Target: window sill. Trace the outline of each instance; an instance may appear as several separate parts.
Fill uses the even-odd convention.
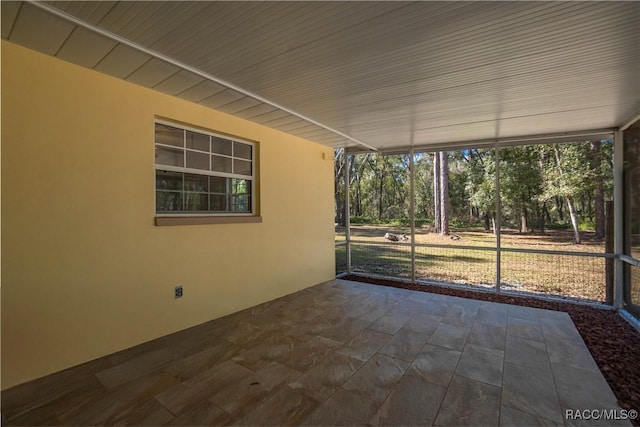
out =
[[[262,223],[262,216],[188,216],[159,216],[155,217],[155,226],[191,225],[220,224],[231,224],[254,223]]]

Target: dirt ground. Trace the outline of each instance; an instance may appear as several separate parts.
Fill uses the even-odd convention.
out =
[[[573,244],[571,231],[550,231],[544,235],[519,234],[514,230],[504,230],[501,239],[501,247],[506,250],[501,252],[501,287],[505,290],[557,296],[602,302],[606,301],[605,276],[605,261],[603,257],[560,254],[530,253],[514,252],[508,249],[555,251],[582,254],[591,253],[604,254],[604,243],[595,240],[593,233],[583,233],[583,243],[579,245]],[[424,280],[462,284],[487,288],[496,287],[496,240],[494,235],[479,228],[471,229],[452,229],[450,235],[446,236],[431,232],[431,227],[419,227],[416,232],[415,269],[416,278]],[[353,243],[351,247],[352,271],[390,277],[411,277],[411,242],[390,242],[383,237],[386,232],[410,234],[408,228],[376,225],[355,225],[351,227]],[[338,254],[345,250],[344,246],[336,248]],[[337,241],[345,238],[336,234]]]
[[[573,232],[569,230],[547,230],[544,235],[529,233],[519,234],[517,230],[503,229],[501,233],[501,246],[512,248],[551,250],[604,253],[604,242],[596,240],[593,232],[581,232],[582,244],[576,245],[573,241]],[[481,228],[452,228],[448,237],[433,232],[433,226],[416,227],[416,244],[445,244],[457,246],[481,246],[496,247],[496,236],[490,232],[486,232]],[[410,235],[410,227],[383,225],[372,225],[356,224],[351,226],[351,233],[352,239],[369,242],[377,242],[384,241],[384,233],[389,232]],[[345,240],[345,228],[336,226],[336,240]]]

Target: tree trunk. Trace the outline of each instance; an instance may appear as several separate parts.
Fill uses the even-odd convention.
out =
[[[494,211],[491,216],[492,231],[494,235],[497,235],[496,224],[496,215]]]
[[[545,204],[543,206],[543,212],[546,218],[546,222],[550,223],[552,220],[551,215],[546,205],[546,201]]]
[[[382,220],[383,212],[383,193],[384,181],[384,177],[381,177],[379,182],[378,197],[378,220]]]
[[[581,243],[581,239],[578,227],[577,216],[574,208],[574,204],[572,199],[571,197],[567,197],[567,204],[568,208],[574,233],[574,241],[577,245]]]
[[[490,220],[488,211],[483,213],[484,224],[484,228],[485,232],[489,232],[490,230]]]
[[[361,181],[359,177],[358,177],[356,181],[355,196],[355,216],[359,216],[358,217],[362,216],[362,200],[361,185]]]
[[[527,198],[523,192],[520,196],[520,202],[522,205],[520,209],[520,216],[519,233],[527,233],[529,230],[529,226],[528,219],[529,213],[527,210]]]
[[[342,200],[342,198],[340,194],[336,193],[336,223],[341,227],[345,227],[346,223],[344,219],[344,204]]]
[[[449,235],[449,204],[450,206],[449,197],[448,172],[448,152],[440,152],[440,207],[441,211],[440,218],[441,222],[440,233],[443,235]]]
[[[554,198],[556,202],[557,211],[558,213],[558,218],[560,222],[564,221],[563,203],[561,198],[557,196]]]
[[[383,202],[384,187],[384,183],[386,176],[386,162],[384,156],[382,159],[382,169],[380,172],[378,190],[378,220],[381,221],[383,216],[384,209]]]
[[[539,217],[539,224],[540,234],[544,236],[545,230],[545,212],[548,217],[548,212],[546,208],[546,202],[544,202],[542,206],[541,213]]]
[[[595,175],[595,183],[596,185],[594,197],[595,225],[595,238],[598,240],[602,240],[605,235],[605,226],[606,222],[604,194],[604,183],[601,175],[602,161],[601,142],[599,141],[591,141],[590,145],[592,157],[591,168]]]
[[[433,162],[433,186],[434,208],[434,225],[436,233],[440,233],[441,229],[441,223],[440,216],[441,212],[440,201],[440,164],[439,153],[435,151]]]
[[[523,206],[521,210],[519,229],[520,234],[521,233],[526,233],[528,230],[527,215],[527,211],[526,207]]]
[[[581,240],[578,225],[577,217],[573,199],[570,195],[566,195],[565,198],[566,199],[572,225],[574,233],[574,241],[576,244],[580,244]],[[560,154],[557,145],[555,145],[554,149],[557,167],[560,175],[562,178],[564,174],[561,164]]]

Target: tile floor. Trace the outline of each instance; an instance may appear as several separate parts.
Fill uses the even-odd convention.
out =
[[[2,392],[2,425],[455,425],[553,425],[598,424],[591,422],[565,420],[565,409],[617,409],[616,400],[568,315],[563,313],[378,286],[336,279],[275,300]],[[599,424],[615,424],[611,420]]]

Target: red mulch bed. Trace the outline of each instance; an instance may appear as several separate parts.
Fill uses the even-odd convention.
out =
[[[386,286],[502,303],[567,312],[570,316],[607,381],[618,399],[621,408],[640,410],[640,333],[619,315],[616,311],[567,302],[547,300],[531,297],[515,296],[425,284],[419,284],[394,280],[353,275],[348,275],[343,279]]]

